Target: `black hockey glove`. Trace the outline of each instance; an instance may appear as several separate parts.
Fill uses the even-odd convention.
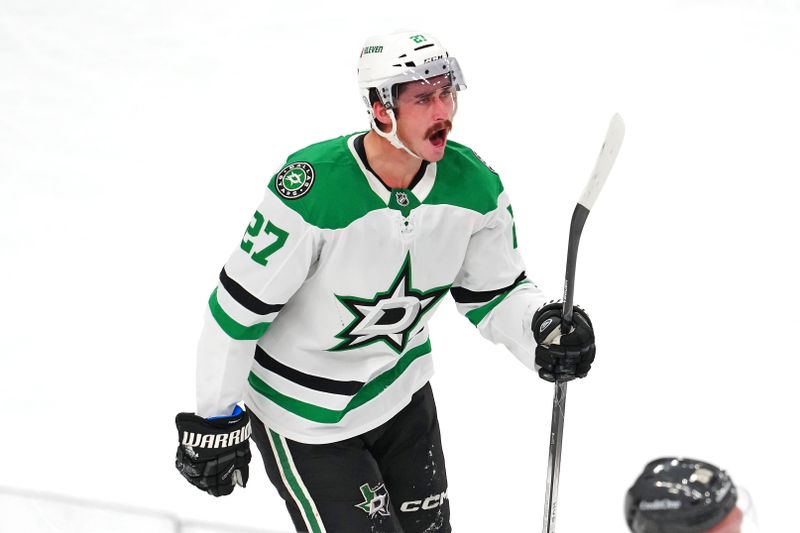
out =
[[[252,433],[248,413],[237,406],[231,417],[218,417],[206,419],[191,413],[180,413],[175,417],[179,436],[175,465],[178,470],[190,483],[214,496],[228,495],[233,492],[235,483],[245,488],[249,475],[249,463],[251,456],[248,439]]]
[[[540,368],[538,372],[541,378],[551,382],[557,381],[562,382],[586,376],[595,357],[595,339],[591,322],[587,314],[581,308],[574,306],[571,326],[568,334],[561,334],[563,302],[549,302],[535,312],[532,322],[532,329],[537,345],[535,352],[535,362]]]

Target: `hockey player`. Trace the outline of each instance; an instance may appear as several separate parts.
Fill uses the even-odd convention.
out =
[[[542,292],[527,278],[518,249],[511,205],[497,174],[470,149],[448,139],[456,109],[457,92],[467,88],[458,62],[430,34],[407,31],[368,39],[358,61],[358,80],[372,129],[312,145],[291,155],[272,180],[241,241],[222,270],[209,302],[197,356],[197,414],[182,413],[176,418],[180,442],[175,465],[192,484],[219,496],[247,483],[250,454],[246,437],[252,432],[270,479],[283,499],[298,532],[450,532],[446,471],[430,378],[432,374],[428,320],[448,291],[465,317],[489,340],[500,343],[548,382],[586,376],[594,357],[594,334],[587,314],[576,307],[568,334],[561,335],[561,303],[546,304]]]
[[[625,512],[627,524],[633,533],[741,533],[744,514],[736,505],[738,492],[727,473],[708,463],[692,459],[662,458],[650,462],[629,490],[625,502]]]

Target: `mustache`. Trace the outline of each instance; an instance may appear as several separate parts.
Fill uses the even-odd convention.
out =
[[[428,129],[425,133],[425,139],[428,139],[440,130],[445,129],[448,133],[452,128],[452,123],[450,120],[446,120],[435,124]]]

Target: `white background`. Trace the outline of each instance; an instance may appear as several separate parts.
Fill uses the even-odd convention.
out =
[[[249,488],[216,500],[189,486],[174,470],[175,412],[194,408],[194,352],[204,308],[221,266],[240,239],[267,182],[289,153],[308,144],[365,128],[366,118],[355,84],[355,63],[365,37],[388,30],[418,28],[438,36],[462,65],[469,88],[462,95],[452,138],[472,147],[500,173],[513,202],[519,240],[530,277],[554,297],[561,293],[569,217],[595,160],[611,115],[618,110],[628,124],[625,145],[586,226],[579,254],[576,301],[589,309],[597,331],[598,359],[589,377],[569,387],[559,503],[559,532],[624,531],[623,495],[648,460],[665,455],[684,455],[716,462],[752,493],[763,531],[790,531],[799,476],[796,454],[798,344],[796,203],[798,192],[800,8],[790,1],[532,1],[526,11],[506,0],[470,6],[463,2],[280,2],[0,0],[0,439],[0,484],[172,511],[183,517],[288,531],[289,518],[256,458]],[[448,468],[453,525],[458,532],[540,531],[552,390],[505,351],[484,341],[449,302],[433,321],[436,391]]]

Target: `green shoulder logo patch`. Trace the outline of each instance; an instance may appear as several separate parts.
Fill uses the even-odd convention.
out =
[[[275,183],[277,192],[283,197],[289,199],[296,199],[301,197],[308,193],[314,183],[315,173],[312,164],[305,162],[294,162],[284,167],[277,175]]]

